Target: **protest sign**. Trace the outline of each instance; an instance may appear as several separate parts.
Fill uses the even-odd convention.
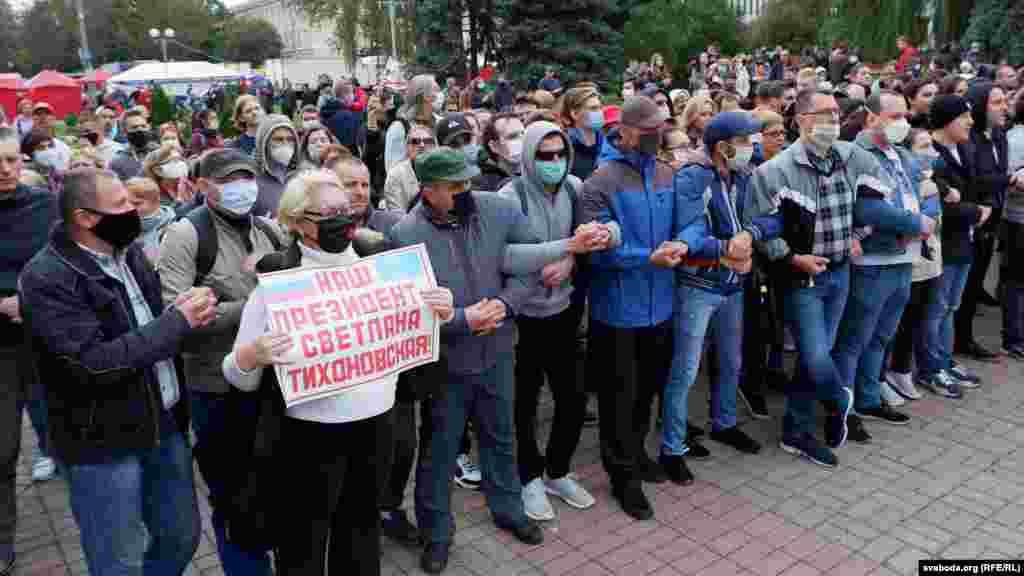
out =
[[[320,268],[304,268],[259,275],[272,330],[292,335],[294,346],[285,359],[291,363],[274,366],[287,407],[340,394],[359,386],[437,360],[439,352],[439,324],[431,310],[419,296],[419,290],[436,287],[436,282],[426,249],[420,244],[371,256],[343,266]]]

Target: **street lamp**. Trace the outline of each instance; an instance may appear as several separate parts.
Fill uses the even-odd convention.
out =
[[[152,39],[161,43],[163,58],[164,63],[168,62],[167,51],[167,42],[174,39],[175,35],[175,31],[171,28],[165,28],[162,32],[156,28],[149,29],[149,34]]]

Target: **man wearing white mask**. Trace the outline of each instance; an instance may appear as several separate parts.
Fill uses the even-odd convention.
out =
[[[521,160],[525,136],[525,127],[519,117],[512,113],[502,113],[495,116],[484,132],[483,139],[483,146],[487,153],[487,158],[479,164],[481,175],[474,181],[473,189],[481,191],[497,191],[510,177],[521,174]]]
[[[193,426],[196,436],[195,456],[208,487],[218,551],[226,574],[271,576],[271,565],[266,551],[242,550],[230,540],[232,517],[231,496],[237,492],[240,481],[227,466],[232,454],[245,450],[245,438],[236,431],[257,418],[259,400],[253,395],[234,393],[222,374],[221,361],[232,350],[245,302],[258,283],[249,263],[255,256],[280,250],[283,235],[274,223],[252,214],[259,192],[256,162],[239,150],[223,149],[208,152],[200,162],[197,184],[207,202],[167,228],[160,247],[157,267],[160,277],[164,303],[171,303],[194,286],[210,287],[218,298],[216,320],[187,338],[183,346],[186,385],[191,393]]]
[[[289,176],[298,167],[298,156],[296,152],[299,140],[297,132],[287,117],[279,114],[271,114],[264,117],[257,131],[254,158],[259,167],[256,180],[259,188],[259,195],[252,213],[257,216],[267,216],[273,218],[276,214],[279,201]]]

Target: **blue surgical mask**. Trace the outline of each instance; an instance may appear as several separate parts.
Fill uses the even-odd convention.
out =
[[[249,214],[257,200],[259,188],[256,180],[241,180],[228,183],[221,188],[221,207],[232,214],[241,217]]]
[[[462,152],[468,164],[474,165],[478,164],[480,148],[479,144],[474,144],[470,143],[462,147]]]
[[[567,169],[567,160],[559,160],[557,161],[537,161],[536,164],[538,174],[542,182],[546,185],[555,185],[561,182],[565,177]]]
[[[604,126],[604,114],[600,111],[588,111],[586,114],[586,125],[593,130],[601,130]]]

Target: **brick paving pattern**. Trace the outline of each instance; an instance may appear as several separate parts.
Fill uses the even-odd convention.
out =
[[[841,466],[829,471],[783,453],[777,446],[782,396],[770,397],[771,421],[742,420],[740,425],[766,446],[760,455],[749,456],[709,441],[712,459],[690,464],[698,480],[693,486],[644,485],[655,507],[655,520],[637,523],[621,512],[611,498],[608,480],[600,465],[596,428],[586,429],[575,462],[574,471],[599,501],[591,510],[577,511],[553,499],[559,518],[545,525],[545,544],[530,548],[492,525],[481,494],[455,488],[454,506],[458,528],[447,575],[453,576],[558,575],[722,575],[847,576],[916,574],[917,560],[924,558],[1018,558],[1024,555],[1024,392],[1020,388],[1024,365],[1004,358],[997,364],[966,363],[986,380],[982,389],[967,392],[963,400],[947,400],[931,395],[902,407],[915,417],[908,426],[898,427],[871,422],[866,425],[875,439],[868,445],[850,444],[838,451]],[[62,480],[32,485],[30,469],[35,438],[25,418],[25,443],[19,468],[18,576],[77,576],[88,573]],[[209,522],[209,507],[204,495],[199,501],[205,532],[191,568],[193,576],[222,575]],[[381,572],[386,576],[418,574],[419,550],[385,541]],[[980,320],[988,347],[998,349],[999,310],[988,308]],[[703,377],[696,385],[691,406],[695,422],[706,425],[707,383]],[[552,406],[543,407],[545,438]],[[656,438],[652,438],[648,450],[656,455]]]

